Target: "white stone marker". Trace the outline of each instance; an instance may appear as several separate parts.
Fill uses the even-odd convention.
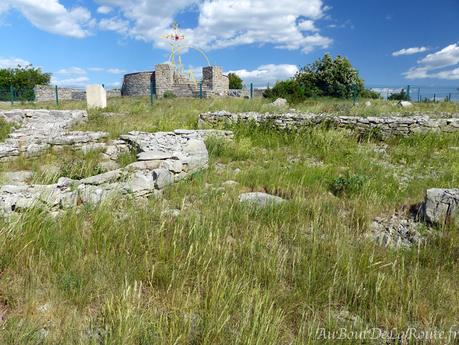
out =
[[[98,108],[103,109],[107,107],[107,101],[106,90],[100,85],[89,85],[86,87],[86,91],[87,107],[89,109]]]

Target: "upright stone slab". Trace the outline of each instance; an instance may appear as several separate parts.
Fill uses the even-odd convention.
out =
[[[90,85],[86,87],[87,108],[89,109],[98,108],[103,109],[107,107],[107,99],[106,90],[100,85]]]

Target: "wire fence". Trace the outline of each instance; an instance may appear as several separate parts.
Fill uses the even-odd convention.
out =
[[[0,102],[9,102],[13,104],[19,102],[52,101],[58,104],[62,100],[84,100],[86,91],[73,88],[65,88],[54,86],[49,86],[44,89],[36,89],[28,87],[24,87],[18,88],[13,86],[3,87],[0,86]],[[413,85],[397,86],[390,86],[379,85],[370,87],[370,89],[380,94],[381,98],[386,99],[391,99],[391,96],[404,94],[405,98],[413,102],[459,102],[459,87],[438,87]],[[244,86],[244,91],[243,95],[248,98],[254,98],[261,97],[266,88],[256,88],[251,82]],[[200,84],[197,93],[194,97],[203,98],[207,97],[203,91],[202,84]],[[150,85],[150,102],[153,103],[153,99],[156,98],[156,88]]]
[[[407,99],[413,102],[459,102],[459,87],[442,87],[428,86],[408,85],[395,87],[381,86],[382,85],[371,87],[370,89],[379,93],[383,99],[390,99],[392,95],[400,94],[401,92],[405,93]]]
[[[35,93],[33,88],[28,87],[18,88],[11,86],[9,87],[0,87],[0,102],[10,102],[12,103],[17,102],[31,102],[35,100]]]

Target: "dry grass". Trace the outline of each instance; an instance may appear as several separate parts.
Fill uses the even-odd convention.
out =
[[[402,206],[420,201],[427,187],[457,187],[459,183],[459,150],[459,134],[417,136],[389,141],[385,153],[375,150],[383,144],[371,141],[359,143],[355,134],[347,131],[312,130],[293,135],[256,127],[234,127],[237,139],[232,143],[215,140],[209,142],[210,168],[166,189],[161,199],[138,200],[118,199],[99,206],[70,210],[55,219],[39,208],[0,223],[0,310],[6,320],[0,322],[0,344],[320,344],[337,342],[321,339],[318,330],[335,331],[342,327],[357,331],[375,327],[386,330],[407,328],[448,330],[459,321],[458,267],[459,237],[456,229],[435,229],[443,234],[422,247],[403,250],[384,249],[362,238],[373,216],[390,214]],[[111,104],[110,111],[129,113],[109,118],[95,111],[81,129],[109,131],[113,137],[128,130],[167,130],[181,127],[195,128],[198,112],[210,110],[253,110],[270,107],[262,102],[210,100],[162,100],[152,109],[140,99]],[[282,206],[256,209],[238,203],[238,195],[245,191],[268,191],[290,200]],[[358,176],[361,182],[349,192],[337,197],[330,193],[332,183],[340,176]],[[165,211],[174,208],[181,209],[180,217],[175,218]],[[222,186],[226,180],[238,181],[235,187]],[[337,343],[356,344],[357,340],[344,340]]]

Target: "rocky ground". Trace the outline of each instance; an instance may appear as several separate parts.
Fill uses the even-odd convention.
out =
[[[142,100],[114,100],[107,111],[10,111],[2,118],[12,126],[1,150],[4,160],[0,164],[0,202],[3,212],[0,223],[0,344],[149,344],[153,343],[200,344],[281,344],[324,343],[316,338],[318,330],[333,331],[342,328],[358,331],[376,328],[399,339],[407,328],[448,330],[457,323],[458,308],[457,279],[459,176],[459,132],[431,132],[389,137],[363,136],[351,128],[313,127],[295,133],[237,122],[216,128],[197,129],[200,114],[226,109],[232,113],[253,111],[292,112],[284,102],[258,104],[242,99],[228,104],[221,100],[159,100],[152,109]]]

